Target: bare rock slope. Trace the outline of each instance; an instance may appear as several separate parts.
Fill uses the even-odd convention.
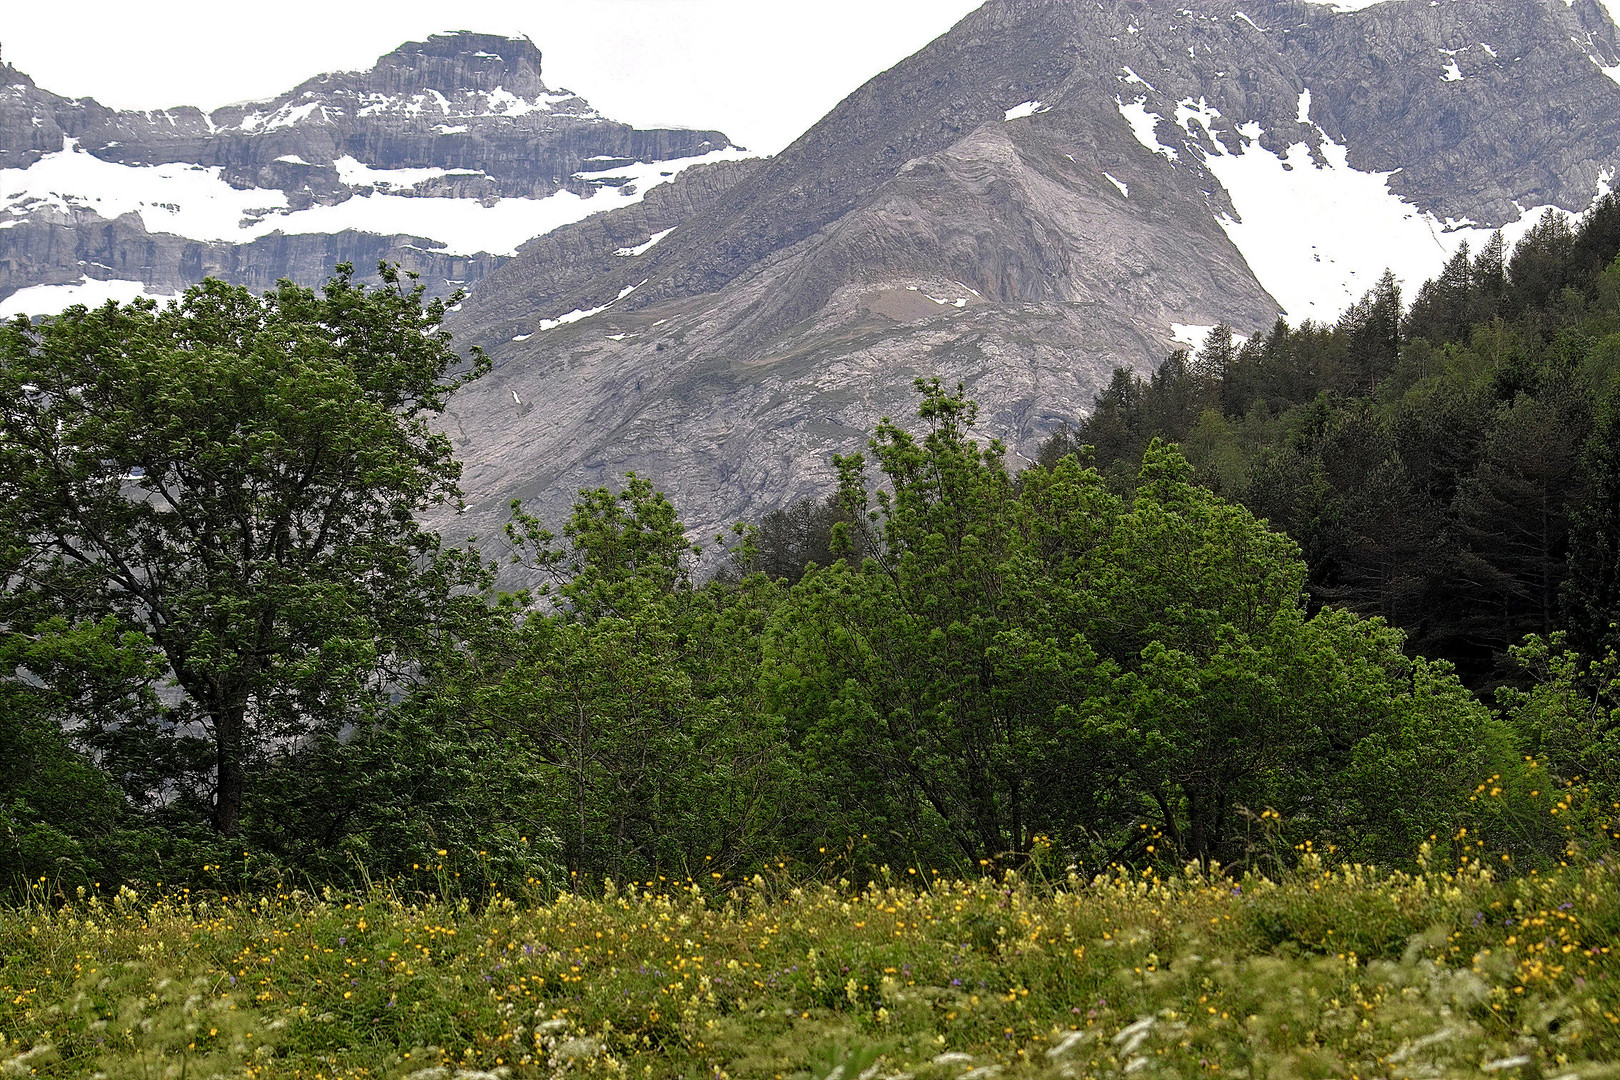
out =
[[[1620,62],[1613,25],[1593,0],[1394,1],[1353,13],[1287,0],[1149,2],[1133,0],[992,0],[939,40],[859,89],[791,147],[681,215],[626,225],[627,237],[673,230],[645,248],[610,233],[613,216],[557,233],[490,273],[450,327],[495,356],[495,372],[457,398],[448,425],[466,462],[470,505],[453,529],[494,537],[512,496],[556,517],[579,489],[637,470],[669,492],[699,535],[827,487],[832,454],[860,449],[878,416],[909,413],[915,376],[960,380],[979,401],[985,429],[1027,455],[1055,427],[1079,417],[1116,365],[1145,370],[1190,328],[1226,321],[1244,333],[1264,328],[1284,309],[1277,297],[1303,280],[1311,313],[1330,316],[1375,278],[1383,251],[1406,258],[1409,278],[1438,267],[1456,245],[1547,205],[1578,213],[1613,177],[1620,154]],[[1317,247],[1312,237],[1338,229],[1342,248]]]

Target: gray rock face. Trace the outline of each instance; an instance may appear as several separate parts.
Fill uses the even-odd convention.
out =
[[[208,274],[260,288],[285,277],[308,284],[323,281],[337,261],[351,260],[364,269],[384,258],[419,272],[435,294],[476,282],[501,261],[497,244],[479,244],[488,228],[459,239],[441,232],[442,203],[453,198],[499,213],[502,201],[601,196],[602,210],[635,195],[636,164],[699,157],[731,148],[721,132],[637,129],[605,119],[576,94],[548,89],[541,78],[541,54],[529,40],[461,33],[405,44],[365,72],[326,74],[309,80],[270,101],[228,106],[207,115],[192,107],[142,113],[113,111],[89,99],[70,100],[42,90],[14,67],[0,67],[0,197],[0,301],[20,288],[92,278],[140,281],[154,294],[174,293]],[[243,201],[243,222],[200,220],[195,201]],[[505,237],[506,249],[543,228],[539,219],[514,213],[512,228],[534,230]],[[119,188],[150,192],[138,208]],[[299,211],[326,212],[320,220],[297,219]]]
[[[468,511],[448,526],[494,537],[514,495],[556,519],[581,487],[611,482],[631,468],[669,491],[698,536],[828,487],[831,455],[860,449],[878,416],[910,413],[914,376],[961,380],[979,401],[985,429],[1027,455],[1057,426],[1080,417],[1116,365],[1142,370],[1164,358],[1176,322],[1262,330],[1280,311],[1228,233],[1240,213],[1213,168],[1246,154],[1277,155],[1275,177],[1299,167],[1338,177],[1393,171],[1385,196],[1431,218],[1437,237],[1447,218],[1500,227],[1537,204],[1581,211],[1620,161],[1620,86],[1602,69],[1619,64],[1614,28],[1592,0],[1396,1],[1351,14],[1288,0],[1250,0],[1241,14],[1213,0],[992,0],[939,40],[858,90],[782,155],[754,167],[644,254],[608,259],[606,234],[565,233],[528,249],[486,279],[451,323],[458,339],[490,350],[496,371],[455,400],[449,426],[467,468]],[[597,252],[590,278],[556,269],[577,243]],[[1325,222],[1299,219],[1297,237]]]
[[[504,262],[465,304],[475,304],[483,338],[503,342],[502,333],[521,334],[533,324],[536,310],[549,310],[570,297],[618,275],[656,235],[662,239],[683,222],[713,207],[729,189],[764,166],[759,159],[695,165],[667,183],[651,188],[641,202],[592,217],[527,242],[519,249],[519,257]]]

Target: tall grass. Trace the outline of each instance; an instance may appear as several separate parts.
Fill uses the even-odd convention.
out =
[[[1501,880],[1476,857],[1453,868],[1404,873],[1326,863],[1308,853],[1293,871],[1271,877],[1121,871],[1098,878],[948,880],[912,869],[881,872],[872,884],[710,880],[603,887],[595,896],[500,897],[480,905],[376,889],[361,897],[282,891],[259,897],[44,897],[0,913],[0,1076],[211,1077],[674,1076],[988,1080],[991,1076],[1294,1077],[1458,1076],[1595,1078],[1620,1074],[1620,869],[1612,860],[1575,858],[1554,871]]]

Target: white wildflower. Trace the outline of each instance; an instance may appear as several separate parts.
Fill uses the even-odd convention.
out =
[[[1520,1055],[1488,1062],[1481,1066],[1483,1072],[1492,1072],[1521,1067],[1530,1063],[1531,1057],[1523,1055]]]
[[[1121,1044],[1120,1056],[1128,1056],[1134,1053],[1137,1049],[1148,1036],[1156,1021],[1154,1017],[1149,1016],[1141,1019],[1126,1027],[1114,1036],[1113,1040],[1114,1044]]]

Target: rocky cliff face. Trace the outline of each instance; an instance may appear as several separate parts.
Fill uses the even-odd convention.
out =
[[[744,157],[720,132],[635,129],[600,116],[579,96],[544,85],[539,50],[527,40],[461,33],[405,44],[365,72],[318,75],[271,101],[229,106],[206,115],[195,108],[126,113],[48,93],[14,68],[0,66],[0,304],[19,290],[78,281],[123,281],[152,294],[174,293],[208,274],[261,288],[284,276],[306,283],[323,280],[339,260],[367,266],[385,258],[420,272],[435,293],[476,282],[527,239],[599,211],[630,205],[693,162]],[[52,292],[30,294],[48,305]]]
[[[857,91],[783,154],[757,166],[651,247],[609,257],[610,236],[572,231],[530,248],[489,276],[457,315],[452,330],[493,353],[496,372],[457,399],[449,426],[468,465],[469,512],[454,524],[492,537],[514,494],[556,516],[580,486],[609,483],[629,468],[657,479],[700,534],[827,487],[832,454],[860,449],[877,416],[910,413],[914,376],[961,380],[980,402],[985,428],[1023,454],[1083,411],[1116,364],[1143,370],[1217,320],[1252,333],[1279,315],[1332,317],[1391,265],[1414,286],[1464,241],[1526,226],[1542,206],[1578,213],[1613,180],[1620,157],[1620,62],[1613,25],[1593,0],[1394,1],[1351,13],[1289,0],[1148,2],[1136,0],[992,0],[945,36]],[[597,251],[590,279],[554,270],[565,243]]]

